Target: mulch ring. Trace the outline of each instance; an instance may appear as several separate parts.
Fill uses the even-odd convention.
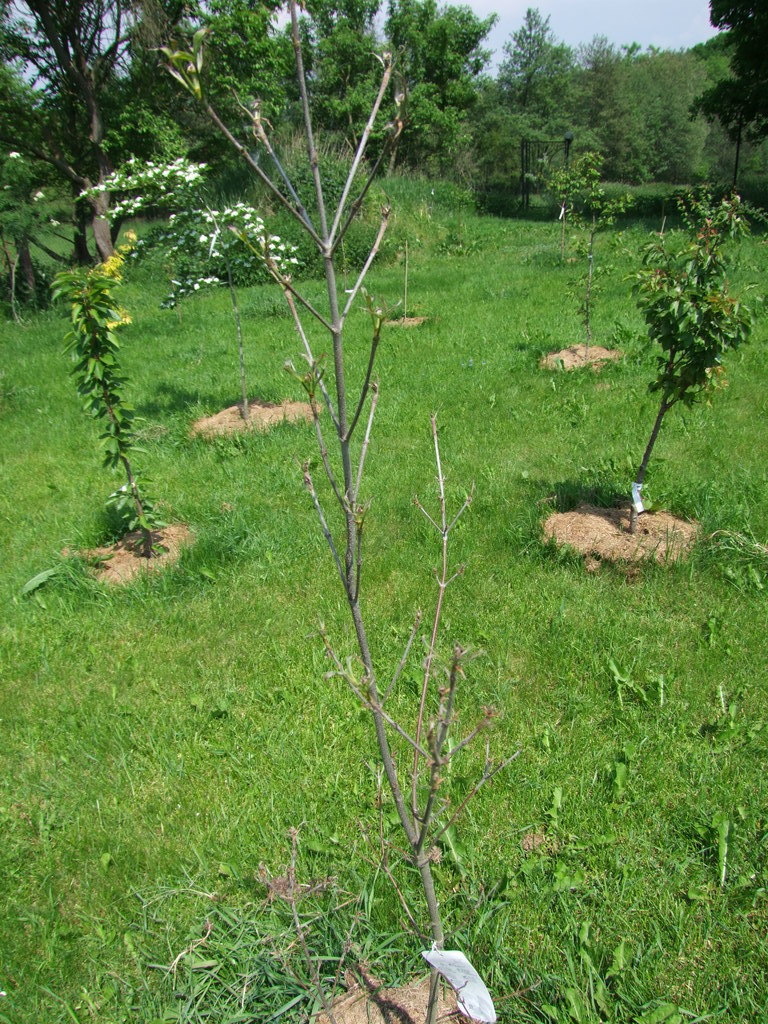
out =
[[[249,430],[266,431],[278,423],[299,421],[312,422],[313,417],[311,407],[308,403],[286,400],[280,403],[276,403],[253,399],[249,403],[249,416],[247,420],[243,419],[240,405],[233,405],[211,416],[201,418],[194,422],[190,430],[190,436],[210,437],[225,436]]]
[[[331,1007],[335,1024],[423,1024],[426,1016],[430,982],[428,977],[397,988],[380,988],[374,979],[365,977],[362,984],[354,983],[349,989],[334,999]],[[449,986],[441,986],[442,990],[438,1000],[438,1020],[458,1022],[468,1020],[458,1011],[455,993]],[[329,1024],[329,1017],[321,1012],[315,1019],[318,1024]]]
[[[559,545],[567,545],[586,556],[586,569],[596,571],[602,560],[614,562],[641,562],[650,559],[662,564],[685,558],[696,540],[699,525],[678,518],[665,511],[640,513],[636,534],[630,534],[630,507],[604,508],[583,504],[568,512],[554,513],[545,520],[543,527],[545,539],[552,539]]]
[[[419,326],[427,321],[429,317],[423,316],[404,316],[396,319],[386,321],[386,326],[405,328],[409,328]]]
[[[620,350],[611,350],[595,345],[587,346],[583,344],[577,344],[559,351],[547,354],[540,362],[540,367],[544,369],[557,370],[574,370],[590,365],[594,372],[599,372],[603,365],[607,362],[620,360],[624,353]]]
[[[78,552],[79,557],[85,559],[91,567],[91,573],[98,581],[113,584],[124,584],[132,581],[141,572],[154,572],[176,562],[180,556],[182,548],[192,542],[193,535],[187,524],[174,524],[152,532],[154,544],[158,552],[150,559],[143,557],[141,551],[143,536],[141,531],[131,531],[114,544]]]

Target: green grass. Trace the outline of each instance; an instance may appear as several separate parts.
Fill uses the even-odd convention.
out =
[[[430,318],[416,330],[387,329],[379,363],[381,395],[369,461],[365,609],[381,673],[396,665],[416,607],[432,607],[437,541],[411,500],[435,501],[428,414],[437,410],[452,502],[475,481],[477,499],[455,534],[452,555],[467,571],[449,590],[442,651],[455,641],[482,650],[459,697],[465,729],[490,704],[501,713],[491,739],[496,757],[521,749],[520,757],[472,803],[436,870],[452,938],[485,975],[506,1021],[649,1021],[675,1018],[737,1022],[768,1018],[766,971],[767,884],[766,559],[748,540],[768,537],[765,318],[728,367],[730,387],[706,405],[667,417],[646,485],[655,504],[699,520],[707,537],[685,565],[585,573],[577,557],[542,546],[539,524],[550,508],[627,491],[656,411],[646,388],[654,365],[627,284],[643,234],[630,228],[619,251],[596,304],[595,341],[622,346],[626,359],[600,373],[542,373],[540,355],[582,339],[570,286],[579,268],[560,265],[558,227],[454,214],[425,186],[395,184],[390,262],[372,273],[369,290],[390,302],[402,296],[401,242],[410,241],[409,309]],[[237,400],[237,353],[226,291],[195,298],[177,314],[157,308],[166,286],[158,276],[138,270],[121,291],[135,324],[124,333],[124,363],[144,426],[142,467],[168,519],[188,521],[198,538],[176,569],[116,591],[94,583],[61,550],[86,548],[108,538],[103,501],[115,484],[100,464],[93,423],[80,412],[61,345],[66,323],[55,310],[1,330],[0,426],[3,453],[0,810],[0,1022],[230,1021],[296,1018],[312,1004],[282,958],[291,931],[282,904],[264,905],[258,865],[278,875],[289,858],[288,828],[301,825],[303,878],[335,876],[340,889],[360,895],[356,954],[389,981],[411,974],[419,954],[365,835],[377,831],[374,742],[368,721],[340,680],[329,677],[316,629],[321,618],[342,653],[354,650],[342,595],[299,473],[302,460],[315,457],[312,429],[290,425],[242,440],[190,441],[190,421]],[[298,354],[297,338],[269,288],[241,293],[252,393],[264,398],[300,397],[281,365]],[[353,908],[336,892],[306,904],[312,948],[328,958],[340,952]],[[745,286],[765,273],[765,242],[756,237],[743,248],[734,280]],[[456,764],[446,784],[455,801],[470,786],[485,754],[478,746]],[[358,314],[347,339],[353,373],[365,366],[366,320]],[[414,664],[392,701],[401,714],[412,706],[418,670]],[[729,821],[725,884],[721,887],[718,821]],[[24,583],[49,567],[59,572],[25,597]],[[169,975],[167,967],[205,932],[211,935]],[[410,869],[397,874],[406,895],[419,898]],[[545,833],[544,845],[526,852],[523,837]]]

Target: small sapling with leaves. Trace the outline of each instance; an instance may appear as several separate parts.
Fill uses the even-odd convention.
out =
[[[587,152],[577,159],[570,168],[563,168],[553,174],[549,181],[549,189],[561,202],[561,221],[564,227],[567,220],[578,230],[575,246],[577,255],[586,265],[576,285],[579,302],[579,310],[585,330],[587,354],[592,341],[592,317],[598,272],[595,268],[595,245],[597,233],[614,224],[617,217],[627,209],[631,202],[629,195],[612,199],[608,198],[601,181],[602,156],[595,152]],[[564,230],[560,250],[564,257]]]
[[[77,380],[77,390],[83,401],[83,409],[102,423],[100,439],[104,451],[103,464],[112,469],[123,469],[126,482],[109,497],[108,503],[124,519],[126,531],[139,530],[141,539],[139,549],[142,557],[151,558],[154,552],[153,532],[163,526],[139,483],[139,477],[131,462],[133,453],[140,450],[135,445],[134,412],[122,395],[127,380],[120,371],[118,331],[131,317],[115,303],[111,290],[119,279],[124,253],[118,252],[105,263],[91,269],[80,268],[61,272],[55,278],[53,297],[63,299],[69,304],[72,329],[67,336],[66,352],[73,352],[75,360],[73,374]]]
[[[661,395],[659,409],[632,490],[631,533],[636,531],[638,515],[645,511],[641,495],[647,466],[665,415],[675,404],[692,405],[725,384],[722,363],[723,355],[748,340],[752,319],[750,310],[730,292],[726,274],[726,242],[746,234],[748,227],[742,200],[736,195],[716,201],[704,193],[681,202],[680,208],[686,230],[659,236],[646,246],[643,257],[644,268],[636,274],[635,288],[651,341],[659,344],[663,353],[657,357],[657,373],[649,389]]]

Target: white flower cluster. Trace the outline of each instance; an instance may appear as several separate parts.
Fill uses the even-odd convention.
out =
[[[152,161],[141,161],[133,157],[117,171],[110,175],[101,183],[83,192],[84,196],[95,196],[104,192],[131,193],[133,194],[115,203],[109,211],[110,218],[135,215],[143,209],[160,204],[177,206],[183,203],[203,180],[207,165],[190,162],[184,157],[168,163],[156,163]]]
[[[179,274],[177,279],[172,280],[173,290],[162,306],[173,307],[179,299],[206,286],[226,283],[229,272],[237,279],[250,281],[259,277],[259,269],[269,265],[279,273],[286,274],[300,265],[295,246],[268,232],[263,220],[254,208],[241,202],[222,209],[192,209],[171,215],[164,230],[147,241],[140,241],[132,255],[139,259],[148,248],[161,246],[173,264],[187,268],[191,272]]]

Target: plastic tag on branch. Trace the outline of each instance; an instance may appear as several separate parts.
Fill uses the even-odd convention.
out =
[[[634,481],[632,484],[632,502],[635,510],[638,514],[644,512],[645,509],[640,492],[643,485]]]
[[[459,1010],[468,1017],[484,1024],[494,1024],[497,1018],[493,1003],[485,983],[463,953],[459,951],[433,950],[421,952],[424,959],[447,980],[456,992]]]

